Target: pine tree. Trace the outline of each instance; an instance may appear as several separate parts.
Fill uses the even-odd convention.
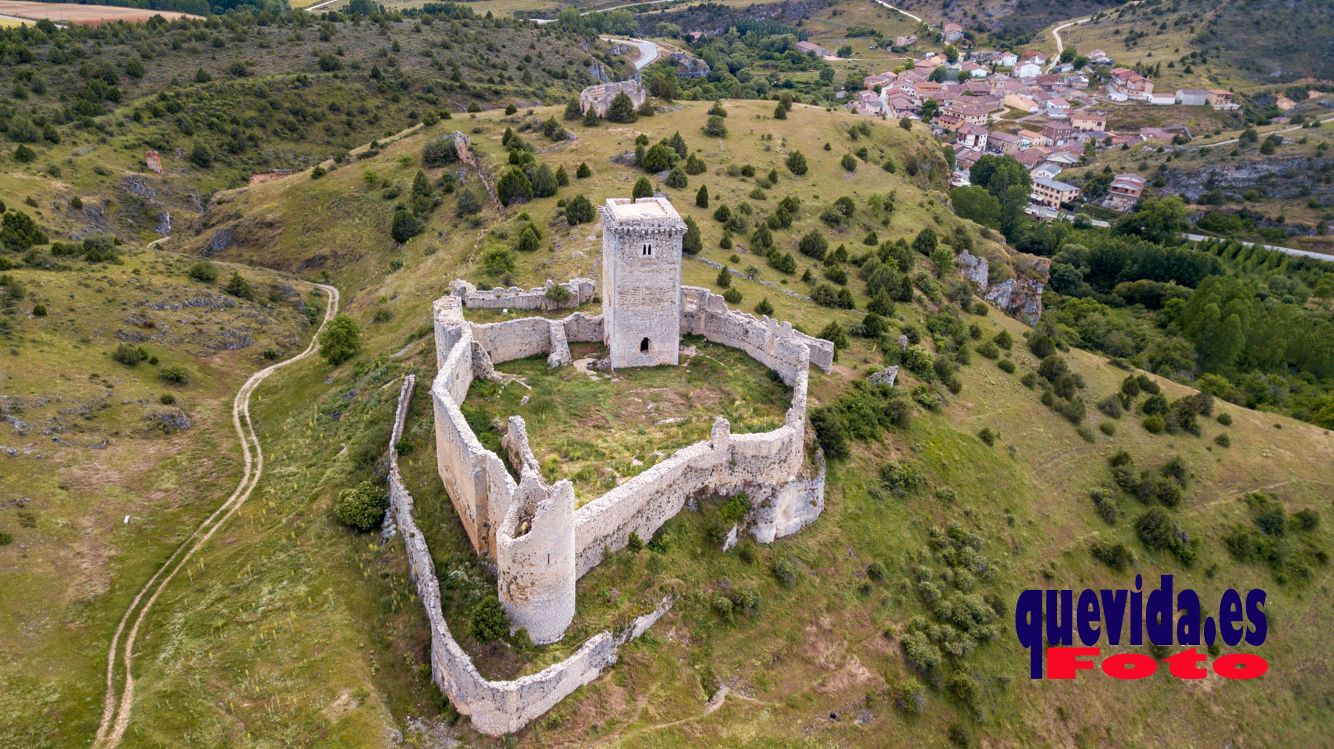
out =
[[[652,185],[647,178],[641,176],[635,183],[632,190],[632,197],[636,199],[654,196],[654,191]]]
[[[794,174],[800,176],[807,173],[808,167],[806,159],[800,151],[793,151],[788,157],[786,161],[787,168]]]
[[[721,288],[726,289],[731,286],[731,275],[730,270],[726,265],[720,270],[715,283]]]
[[[595,213],[592,204],[586,196],[581,194],[575,197],[566,207],[565,213],[568,223],[573,226],[582,223],[591,222],[594,218]]]
[[[632,123],[636,121],[637,116],[633,102],[626,92],[622,91],[615,94],[607,110],[606,117],[607,121],[622,123]]]
[[[586,162],[581,162],[576,171],[576,177],[579,179],[585,179],[591,176],[592,173],[590,168]]]
[[[692,217],[685,218],[686,230],[683,240],[682,248],[684,253],[688,255],[697,255],[702,249],[702,235],[698,226]]]
[[[679,166],[671,169],[665,181],[665,186],[675,189],[680,189],[688,186],[688,179],[684,171]]]
[[[697,192],[695,201],[698,208],[709,208],[709,194],[706,186],[701,186]]]

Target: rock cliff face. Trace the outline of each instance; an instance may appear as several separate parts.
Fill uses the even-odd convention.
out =
[[[1191,201],[1196,201],[1206,192],[1217,190],[1238,199],[1244,191],[1257,189],[1268,198],[1290,199],[1315,197],[1325,202],[1334,196],[1334,185],[1321,178],[1334,164],[1334,159],[1328,158],[1297,156],[1263,156],[1254,159],[1202,165],[1197,168],[1184,168],[1174,165],[1163,170],[1164,192],[1181,195]]]
[[[1007,313],[1033,325],[1040,319],[1042,311],[1042,295],[1048,278],[1050,260],[1029,255],[1016,255],[1013,264],[1015,276],[993,283],[989,282],[990,264],[986,258],[975,256],[965,250],[956,258],[961,274],[976,285],[986,300],[998,306]]]

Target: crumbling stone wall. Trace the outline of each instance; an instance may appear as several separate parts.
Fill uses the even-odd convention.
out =
[[[642,106],[646,99],[646,91],[636,77],[625,81],[608,83],[586,87],[580,94],[580,102],[581,112],[586,114],[591,108],[599,117],[605,117],[612,101],[618,93],[624,92],[628,95],[637,110]]]
[[[504,206],[499,198],[494,179],[484,164],[473,149],[469,137],[460,131],[456,131],[452,134],[455,144],[456,153],[460,162],[476,172],[495,210],[500,214],[504,215]]]
[[[683,326],[726,345],[742,348],[775,370],[793,389],[793,400],[782,427],[766,433],[733,435],[726,419],[716,420],[710,439],[689,446],[576,511],[569,482],[547,485],[542,479],[521,418],[512,418],[502,443],[520,477],[517,482],[497,455],[483,447],[458,409],[474,377],[492,377],[495,363],[546,353],[554,365],[569,363],[568,340],[597,341],[603,337],[602,318],[575,313],[561,320],[525,318],[490,324],[469,323],[463,318],[461,296],[449,296],[435,302],[435,322],[440,368],[431,390],[436,419],[437,468],[475,550],[496,562],[498,592],[514,627],[525,627],[536,643],[558,641],[573,618],[576,579],[595,567],[607,553],[624,547],[633,533],[646,540],[697,496],[748,494],[753,503],[747,529],[764,543],[795,532],[817,518],[823,509],[824,467],[817,450],[807,451],[806,407],[810,363],[817,355],[827,371],[832,361],[832,344],[794,331],[790,325],[727,310],[720,297],[686,286],[681,293],[693,303],[681,312]],[[808,469],[807,452],[817,456]]]
[[[642,634],[669,610],[673,600],[665,599],[653,611],[635,619],[625,631],[615,635],[607,630],[594,635],[570,657],[537,673],[513,681],[490,681],[481,676],[472,660],[452,636],[443,613],[438,579],[426,541],[415,521],[414,499],[404,486],[398,464],[397,444],[401,436],[416,377],[408,374],[402,386],[388,450],[390,461],[389,487],[390,513],[400,532],[408,559],[410,576],[425,610],[431,633],[430,659],[432,680],[460,713],[467,716],[478,731],[491,736],[498,736],[518,731],[581,686],[590,682],[617,661],[618,647]]]
[[[742,350],[779,374],[787,385],[792,386],[797,372],[805,372],[812,363],[828,374],[832,367],[834,350],[833,343],[798,332],[788,323],[765,317],[761,319],[746,313],[728,309],[724,298],[703,288],[686,286],[682,288],[683,301],[682,312],[683,332],[700,335],[711,341]]]
[[[528,289],[514,287],[480,290],[467,281],[457,280],[450,284],[449,292],[453,295],[461,297],[464,307],[483,309],[534,309],[546,311],[576,308],[593,301],[596,292],[595,281],[587,278],[575,278],[559,285],[549,279],[543,287]],[[570,295],[566,301],[555,301],[549,294],[549,290],[556,286],[564,287]]]

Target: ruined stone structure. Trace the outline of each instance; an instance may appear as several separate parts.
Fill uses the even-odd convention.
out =
[[[592,301],[596,293],[594,280],[586,278],[576,278],[558,285],[549,279],[543,287],[524,290],[517,287],[481,290],[467,281],[456,280],[449,285],[449,293],[460,297],[464,306],[468,308],[491,309],[533,309],[547,311],[576,308]],[[564,288],[568,293],[568,299],[560,300],[552,293],[555,287]]]
[[[618,93],[626,92],[637,110],[646,101],[646,91],[638,79],[634,78],[626,81],[608,83],[587,87],[580,93],[580,103],[581,111],[586,114],[590,109],[600,117],[605,117],[612,101]]]
[[[650,197],[637,199],[608,199],[601,209],[603,229],[602,261],[604,341],[608,348],[612,368],[678,364],[681,315],[681,271],[683,238],[686,226],[667,198]]]
[[[646,540],[697,497],[748,494],[752,508],[741,529],[763,544],[796,532],[817,519],[823,509],[825,474],[823,456],[808,440],[806,412],[809,366],[831,370],[834,345],[795,331],[790,324],[729,310],[721,298],[703,289],[680,286],[679,216],[665,201],[609,201],[602,214],[612,251],[640,250],[630,261],[651,257],[642,245],[651,244],[667,271],[626,272],[613,257],[610,280],[652,290],[654,315],[673,314],[672,320],[624,317],[617,323],[617,314],[639,308],[619,306],[616,285],[602,289],[607,316],[574,313],[561,319],[530,317],[488,324],[470,323],[462,317],[468,286],[457,284],[454,293],[436,301],[433,309],[438,371],[431,388],[438,472],[474,549],[496,567],[498,595],[515,629],[524,628],[536,644],[559,641],[574,618],[577,579],[627,544],[632,535]],[[545,354],[551,367],[570,364],[569,342],[605,342],[614,347],[624,334],[633,342],[650,337],[649,353],[675,365],[682,332],[741,349],[775,371],[792,389],[792,402],[782,426],[765,433],[733,435],[726,419],[716,419],[709,439],[688,446],[576,510],[571,482],[546,483],[532,452],[523,418],[511,416],[501,442],[513,474],[499,455],[483,446],[459,409],[473,380],[495,377],[494,363]],[[474,687],[479,678],[447,633],[433,647],[433,674],[444,693],[482,730],[503,723],[510,732],[538,715],[615,659],[615,640],[605,633],[595,637],[563,664],[565,671],[522,694]],[[532,298],[533,289],[489,293],[487,305]],[[436,633],[438,590],[421,592]],[[641,618],[631,630],[640,631],[661,615],[661,610]],[[411,554],[410,528],[400,519]],[[665,293],[664,277],[672,280],[674,293]],[[541,678],[553,668],[509,685]],[[656,348],[652,340],[671,341]]]
[[[431,633],[430,660],[432,680],[461,714],[468,715],[475,728],[484,734],[497,736],[518,731],[581,686],[591,681],[616,662],[619,647],[642,634],[669,610],[673,600],[665,599],[654,610],[635,619],[628,628],[616,634],[604,631],[593,636],[571,656],[534,674],[510,681],[492,681],[484,678],[450,632],[443,613],[438,578],[425,539],[416,523],[414,500],[402,482],[396,446],[401,436],[415,380],[410,373],[403,382],[389,447],[390,469],[389,483],[390,505],[389,512],[403,539],[411,578],[425,609]]]

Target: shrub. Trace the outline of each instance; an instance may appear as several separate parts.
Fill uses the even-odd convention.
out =
[[[1230,414],[1223,412],[1217,415],[1216,419],[1218,423],[1224,426],[1229,426],[1234,422]]]
[[[437,138],[429,142],[423,147],[422,156],[422,164],[427,167],[443,167],[458,160],[458,154],[455,139],[451,134]]]
[[[710,116],[702,132],[708,136],[721,138],[726,136],[727,130],[722,117],[716,116]]]
[[[216,281],[218,274],[217,266],[204,260],[193,264],[188,271],[188,277],[199,282],[210,283]]]
[[[1159,434],[1166,430],[1166,423],[1162,415],[1156,414],[1152,414],[1143,419],[1142,424],[1145,429],[1152,434]]]
[[[254,300],[254,295],[253,290],[245,278],[234,272],[223,289],[226,293],[235,297],[247,300]]]
[[[1007,373],[1013,373],[1016,371],[1016,367],[1014,363],[1011,359],[1003,359],[997,362],[998,368]]]
[[[999,438],[999,434],[995,432],[988,427],[983,427],[978,433],[979,439],[989,446],[994,445],[994,442]]]
[[[913,463],[906,461],[890,462],[880,469],[880,478],[885,487],[897,496],[902,497],[920,491],[926,484],[925,474]]]
[[[595,217],[595,212],[590,200],[586,196],[581,194],[572,199],[566,206],[565,213],[567,222],[572,226],[593,221]]]
[[[1135,530],[1142,543],[1151,550],[1168,551],[1184,564],[1189,565],[1194,558],[1194,549],[1189,536],[1179,523],[1165,510],[1159,507],[1152,507],[1135,520]]]
[[[1109,421],[1101,421],[1098,426],[1101,432],[1108,436],[1114,435],[1116,431],[1116,427],[1115,424]]]
[[[895,708],[902,713],[910,715],[919,715],[924,712],[926,700],[926,692],[924,687],[916,678],[909,676],[908,678],[898,682],[891,691],[891,696]]]
[[[944,659],[940,649],[934,645],[926,635],[920,632],[911,632],[903,636],[901,642],[906,659],[911,667],[933,683],[939,682],[939,672]]]
[[[783,557],[775,561],[772,570],[774,576],[782,585],[789,588],[796,584],[797,572],[797,567],[790,559]]]
[[[1100,542],[1095,542],[1089,546],[1093,557],[1115,571],[1122,572],[1131,567],[1135,561],[1133,552],[1122,543]]]
[[[535,225],[527,222],[519,232],[515,244],[515,250],[523,252],[531,252],[536,250],[540,246],[541,238],[541,234]]]
[[[353,358],[361,349],[360,333],[357,323],[350,317],[340,314],[330,321],[328,325],[321,333],[319,338],[320,354],[329,364],[336,366]]]
[[[721,595],[717,595],[712,601],[711,606],[714,612],[724,621],[731,623],[733,616],[733,605],[730,599]]]
[[[488,594],[473,605],[469,612],[468,626],[471,636],[478,641],[484,643],[499,640],[508,632],[509,622],[503,607],[496,596]]]
[[[369,531],[379,526],[388,505],[387,495],[381,487],[369,481],[364,481],[356,486],[346,489],[339,493],[333,504],[333,511],[337,520],[344,525],[361,532]]]
[[[997,346],[992,342],[985,342],[977,347],[976,348],[977,353],[989,359],[998,359],[1000,352]]]
[[[484,274],[493,277],[503,276],[513,271],[515,267],[515,255],[508,247],[500,246],[493,246],[484,250],[481,254],[482,267]]]
[[[1225,433],[1220,433],[1214,438],[1214,442],[1220,447],[1226,448],[1230,447],[1230,437]]]
[[[760,315],[772,316],[774,313],[774,309],[772,305],[766,297],[761,300],[755,307],[755,312]]]
[[[884,565],[878,561],[872,561],[867,568],[867,575],[869,579],[878,582],[884,581],[887,575]]]
[[[1119,396],[1115,395],[1111,395],[1098,402],[1097,407],[1102,413],[1111,418],[1120,418],[1123,412],[1121,402]]]
[[[742,292],[735,288],[728,288],[723,295],[724,299],[730,304],[737,304],[741,302],[743,298]]]
[[[828,250],[828,243],[824,236],[819,231],[813,230],[800,239],[798,248],[801,253],[817,260],[822,260],[825,256]]]
[[[1091,491],[1090,495],[1096,511],[1100,518],[1109,524],[1114,524],[1118,517],[1119,512],[1115,498],[1110,490],[1101,487],[1097,487]]]
[[[807,173],[808,167],[806,159],[800,151],[793,151],[787,158],[785,163],[788,169],[795,175],[801,176]]]
[[[854,172],[857,167],[857,159],[851,154],[845,154],[842,158],[840,162],[841,165],[844,170],[850,172]]]
[[[179,365],[171,365],[161,369],[158,376],[164,381],[175,384],[188,384],[190,380],[190,372],[186,367]]]
[[[149,358],[145,348],[127,343],[120,343],[111,355],[113,360],[124,365],[133,367]]]

